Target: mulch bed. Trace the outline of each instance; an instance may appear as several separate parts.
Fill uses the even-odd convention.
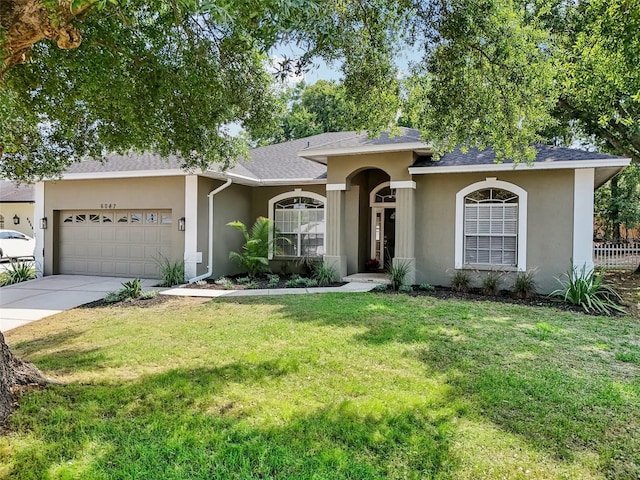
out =
[[[146,308],[158,305],[170,301],[172,297],[167,295],[158,295],[149,299],[129,299],[118,302],[112,302],[110,303],[106,302],[102,299],[98,300],[79,306],[78,308],[85,309],[90,309],[113,306],[139,307]]]
[[[205,280],[206,283],[197,284],[195,283],[186,285],[184,288],[204,289],[227,290],[244,290],[249,289],[245,284],[238,283],[238,279],[246,278],[246,275],[242,275],[227,276],[226,278],[232,282],[232,287],[228,289],[225,285],[217,283],[218,279],[209,279]],[[295,288],[293,287],[287,287],[285,283],[293,277],[293,275],[280,275],[278,285],[270,284],[268,278],[264,277],[258,277],[252,280],[256,284],[251,289],[263,289],[286,288]],[[346,282],[334,282],[326,286],[333,287],[339,287],[345,285]]]

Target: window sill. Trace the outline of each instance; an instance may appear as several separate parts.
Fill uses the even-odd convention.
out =
[[[519,271],[517,266],[502,265],[482,264],[465,264],[460,267],[456,267],[456,269],[463,270],[477,270],[486,271],[509,272],[515,272]]]

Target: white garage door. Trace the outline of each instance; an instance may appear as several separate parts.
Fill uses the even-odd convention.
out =
[[[58,254],[59,273],[113,276],[128,276],[146,278],[159,278],[158,261],[162,256],[172,261],[171,250],[172,215],[170,210],[125,210],[91,211],[60,211]]]

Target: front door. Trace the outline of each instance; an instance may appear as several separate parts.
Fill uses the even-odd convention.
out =
[[[394,255],[395,247],[395,207],[372,207],[371,258],[375,258],[380,264],[380,266],[385,268],[391,264]]]

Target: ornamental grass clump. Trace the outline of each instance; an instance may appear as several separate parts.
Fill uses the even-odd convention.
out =
[[[557,278],[562,287],[552,292],[550,295],[561,298],[568,303],[581,306],[585,312],[605,315],[610,316],[616,313],[627,313],[622,305],[622,299],[612,286],[603,283],[604,275],[583,265],[581,269],[574,267],[567,273],[562,276],[567,278]]]
[[[336,270],[333,266],[328,264],[323,261],[316,266],[313,277],[317,281],[318,285],[323,286],[327,286],[331,284],[338,275]]]
[[[10,265],[0,277],[0,286],[12,285],[36,278],[35,263],[32,261],[18,261],[11,259]]]
[[[388,267],[388,272],[390,283],[391,289],[395,291],[399,291],[401,286],[405,285],[405,279],[409,271],[410,267],[409,263],[405,262],[396,262]]]

